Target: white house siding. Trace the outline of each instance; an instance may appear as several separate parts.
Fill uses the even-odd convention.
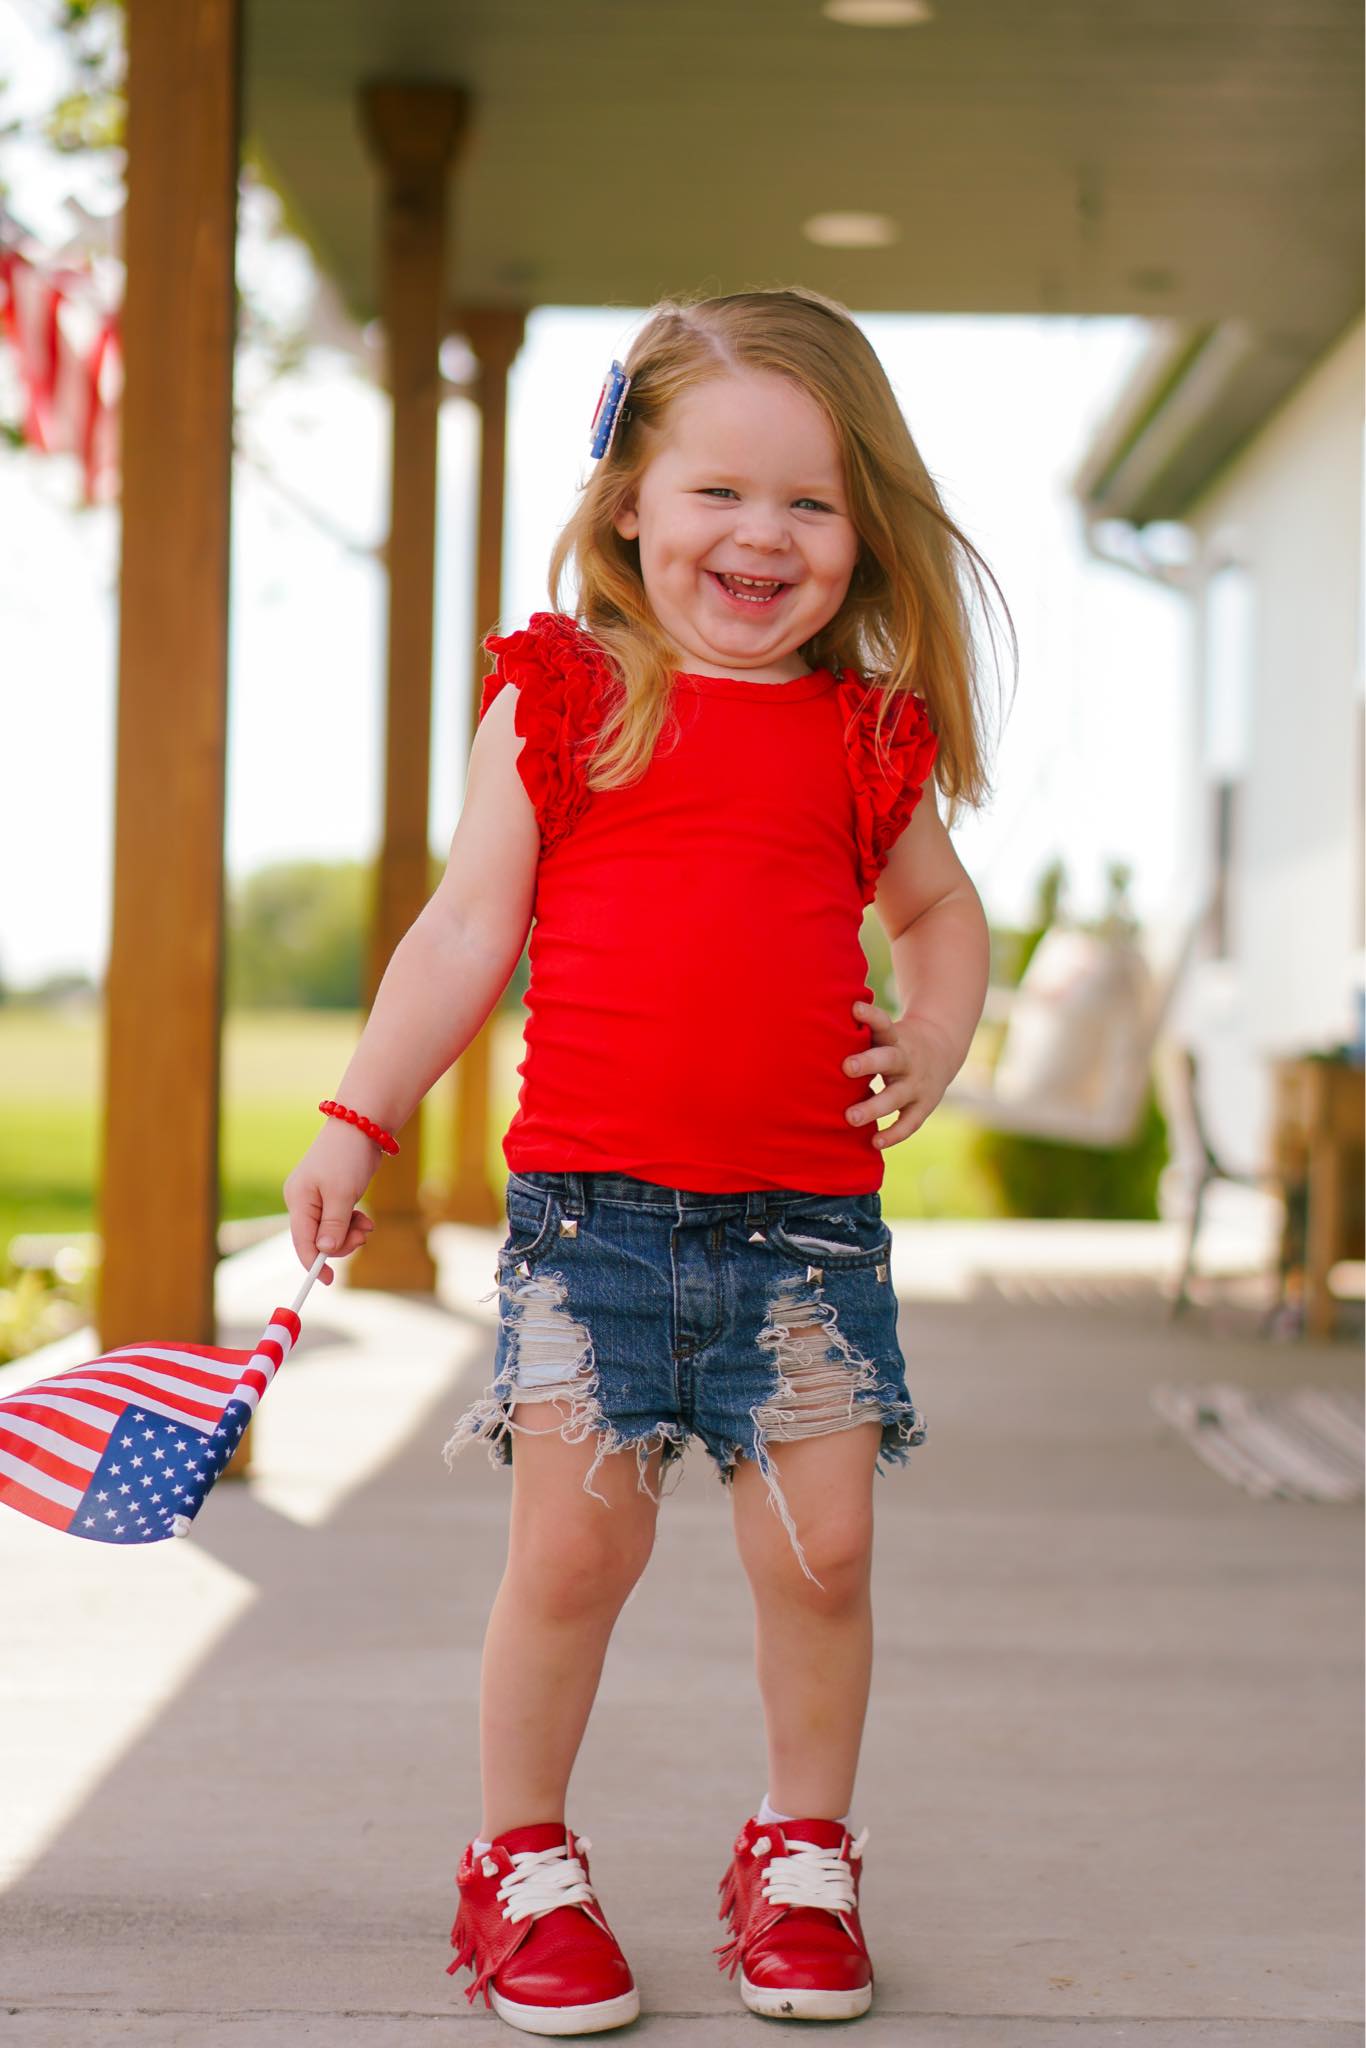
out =
[[[1240,1165],[1262,1164],[1268,1144],[1269,1057],[1337,1044],[1352,1034],[1352,991],[1362,971],[1362,637],[1363,329],[1359,322],[1318,365],[1185,517],[1201,539],[1202,585],[1196,597],[1196,679],[1201,698],[1202,859],[1212,864],[1213,781],[1242,757],[1230,886],[1228,958],[1197,963],[1181,1005],[1184,1030],[1202,1055],[1202,1095],[1218,1146]],[[1229,680],[1241,665],[1247,704],[1230,718]],[[1214,589],[1220,566],[1229,561],[1246,571]]]

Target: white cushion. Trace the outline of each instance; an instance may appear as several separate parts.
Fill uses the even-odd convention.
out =
[[[1100,1114],[1142,1082],[1150,1049],[1149,1012],[1153,994],[1150,970],[1140,950],[1130,941],[1053,925],[1042,938],[1013,997],[1004,1039],[994,1072],[994,1090],[998,1100],[1021,1106],[1069,1108]]]

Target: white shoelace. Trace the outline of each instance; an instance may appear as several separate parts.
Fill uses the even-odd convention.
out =
[[[595,1905],[595,1896],[577,1854],[570,1856],[567,1844],[559,1844],[538,1852],[512,1852],[513,1869],[504,1879],[496,1895],[503,1904],[503,1917],[513,1923],[568,1905]],[[484,1875],[495,1876],[499,1867],[492,1857],[483,1858]],[[573,1838],[576,1849],[591,1849],[589,1838]]]
[[[860,1858],[869,1833],[865,1827],[850,1845],[849,1861],[836,1850],[789,1839],[786,1851],[773,1856],[762,1878],[763,1897],[777,1905],[820,1908],[838,1913],[852,1910],[857,1902],[850,1860]],[[755,1857],[767,1854],[772,1847],[772,1837],[763,1834],[751,1845]]]

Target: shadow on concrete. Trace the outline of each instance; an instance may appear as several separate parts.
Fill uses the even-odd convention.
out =
[[[986,1302],[906,1308],[902,1328],[913,1390],[929,1416],[929,1442],[878,1483],[878,1656],[856,1818],[870,1823],[865,1913],[880,1978],[864,2042],[904,2041],[914,2015],[944,2044],[1341,2044],[1357,2039],[1360,1540],[1354,1514],[1242,1496],[1203,1467],[1147,1409],[1150,1384],[1210,1365],[1205,1338],[1170,1334],[1151,1309]],[[116,2040],[383,2043],[424,2038],[428,2023],[493,2026],[445,1973],[457,1854],[477,1819],[476,1703],[481,1632],[502,1565],[509,1481],[474,1447],[448,1473],[439,1452],[456,1412],[488,1372],[484,1355],[432,1399],[397,1452],[317,1529],[294,1526],[240,1486],[219,1487],[193,1540],[258,1593],[5,1898],[0,1965],[8,2039],[74,2048]],[[655,1560],[622,1616],[575,1783],[569,1818],[594,1840],[594,1873],[653,2016],[631,2032],[713,2045],[758,2037],[713,1962],[715,1890],[733,1832],[764,1790],[747,1595],[734,1558],[725,1495],[696,1448],[664,1510]],[[1355,1376],[1344,1349],[1232,1342],[1216,1351],[1219,1373],[1258,1386]],[[54,1547],[54,1629],[78,1559]]]

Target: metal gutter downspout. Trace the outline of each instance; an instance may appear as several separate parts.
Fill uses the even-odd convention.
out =
[[[1235,319],[1183,333],[1173,333],[1158,342],[1134,392],[1130,416],[1112,429],[1109,445],[1093,453],[1072,482],[1083,509],[1085,546],[1094,559],[1189,593],[1199,580],[1195,552],[1186,561],[1165,559],[1144,540],[1146,524],[1105,512],[1105,501],[1139,505],[1174,462],[1192,431],[1215,409],[1219,398],[1259,346],[1254,328]]]

